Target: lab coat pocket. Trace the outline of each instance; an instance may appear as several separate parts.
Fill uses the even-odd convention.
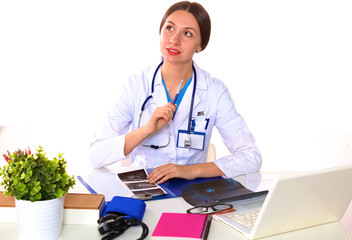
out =
[[[196,121],[195,130],[197,132],[205,132],[206,122],[207,121],[198,121],[197,123]]]

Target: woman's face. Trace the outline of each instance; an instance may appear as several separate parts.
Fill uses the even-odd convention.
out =
[[[200,30],[197,22],[193,15],[183,10],[177,10],[170,15],[165,22],[164,26],[162,28],[160,36],[160,45],[161,53],[165,61],[176,64],[185,63],[192,61],[193,56],[196,51],[201,51],[201,39]]]

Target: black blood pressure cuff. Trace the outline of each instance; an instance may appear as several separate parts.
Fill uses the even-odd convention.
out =
[[[125,216],[126,219],[131,218],[136,218],[140,220],[142,220],[143,217],[145,212],[146,205],[144,201],[137,199],[115,196],[106,206],[102,215],[103,218],[106,214],[113,213],[119,213]]]
[[[143,201],[139,199],[128,198],[116,196],[106,205],[102,216],[98,221],[98,230],[103,240],[112,240],[124,233],[127,229],[131,226],[141,225],[142,229],[142,233],[140,238],[137,240],[142,240],[146,238],[149,234],[149,230],[147,225],[141,221],[143,217],[145,211],[146,205]]]

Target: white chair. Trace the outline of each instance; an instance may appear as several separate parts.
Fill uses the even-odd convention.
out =
[[[207,162],[211,162],[215,160],[216,158],[216,149],[214,144],[210,143],[209,146],[207,156]]]

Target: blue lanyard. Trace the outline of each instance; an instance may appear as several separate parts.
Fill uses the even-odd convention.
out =
[[[188,123],[187,133],[190,134],[191,126],[193,111],[194,102],[196,87],[197,80],[197,76],[195,68],[192,62],[192,67],[194,75],[194,87],[193,87],[191,103],[190,107]],[[157,67],[154,73],[151,86],[151,94],[154,92],[154,84],[156,75],[163,63],[163,60]],[[143,113],[146,104],[149,99],[153,97],[151,96],[153,95],[149,95],[145,100],[142,105],[141,110]]]

